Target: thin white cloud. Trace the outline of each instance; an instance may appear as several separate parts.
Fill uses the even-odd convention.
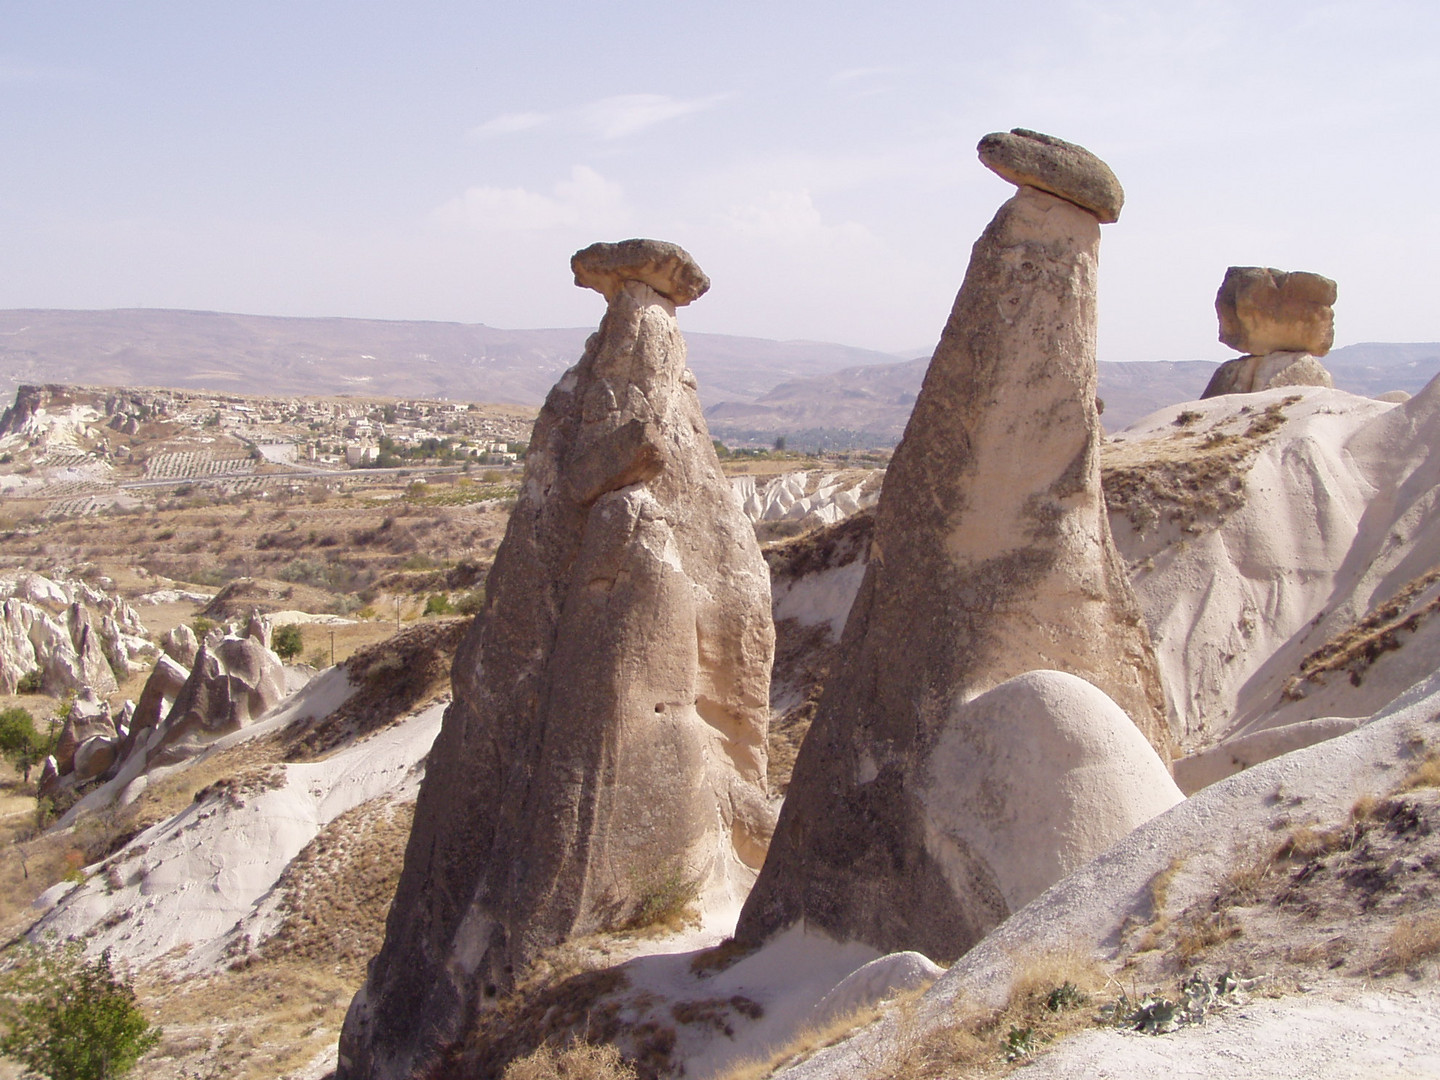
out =
[[[480,185],[469,188],[461,195],[438,208],[434,216],[443,224],[481,231],[502,232],[540,231],[573,226],[607,227],[619,224],[626,216],[622,188],[587,166],[574,166],[569,179],[557,182],[548,194],[520,187],[506,188]]]
[[[471,133],[473,137],[483,138],[520,132],[543,126],[553,120],[553,114],[548,114],[533,112],[520,112],[500,115],[472,129]]]
[[[842,70],[833,74],[829,80],[833,83],[843,83],[856,81],[879,75],[891,74],[896,69],[889,67],[860,67]]]
[[[771,191],[756,199],[729,207],[719,218],[722,226],[748,239],[795,243],[826,242],[845,239],[856,240],[866,239],[870,235],[863,225],[853,222],[844,222],[834,225],[826,224],[808,189]]]
[[[518,133],[566,122],[603,141],[612,141],[633,135],[667,121],[713,108],[731,95],[717,94],[699,98],[682,99],[656,94],[629,94],[604,98],[570,109],[551,112],[518,112],[499,115],[470,130],[470,137],[483,139]]]
[[[0,85],[23,85],[45,83],[76,82],[88,78],[83,72],[73,69],[33,64],[6,58],[0,58]]]
[[[678,99],[658,94],[631,94],[605,98],[581,107],[578,114],[586,128],[601,139],[612,140],[632,135],[666,121],[712,108],[728,96],[723,94],[691,99]]]

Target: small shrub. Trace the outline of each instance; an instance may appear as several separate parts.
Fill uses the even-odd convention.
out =
[[[1007,1062],[1014,1062],[1026,1059],[1034,1055],[1038,1048],[1034,1030],[1030,1027],[1011,1027],[1002,1040],[1002,1057]]]
[[[426,616],[451,614],[455,609],[448,597],[444,594],[437,593],[429,596],[426,602],[423,614]]]
[[[31,770],[50,752],[50,741],[36,730],[31,714],[25,708],[13,707],[0,712],[0,754],[22,774],[22,781],[28,783]]]
[[[37,668],[31,670],[21,677],[17,684],[17,693],[25,695],[36,694],[41,692],[43,681],[43,673]]]
[[[1067,979],[1064,983],[1054,989],[1046,996],[1044,1004],[1047,1010],[1054,1013],[1069,1009],[1081,1007],[1088,1003],[1089,997],[1077,987],[1075,983]]]
[[[288,661],[299,655],[304,648],[303,634],[299,625],[293,624],[287,624],[276,628],[272,636],[272,647],[276,654],[283,660]]]
[[[678,930],[693,917],[699,883],[687,873],[683,866],[677,865],[656,872],[646,878],[633,882],[637,899],[633,913],[620,929],[631,931],[653,929]]]
[[[1202,413],[1192,410],[1182,410],[1176,417],[1173,422],[1174,426],[1187,427],[1193,424],[1202,417]]]
[[[201,640],[215,628],[216,624],[213,620],[203,616],[199,616],[192,622],[191,627],[197,638]]]
[[[0,977],[0,1053],[24,1064],[29,1072],[57,1080],[111,1080],[128,1074],[142,1055],[157,1044],[161,1036],[137,1006],[135,993],[129,981],[114,971],[109,950],[90,960],[78,942],[49,948],[29,943],[21,946],[19,962]]]
[[[485,600],[484,588],[470,591],[461,596],[459,600],[455,602],[454,609],[456,613],[468,616],[478,615],[483,609]]]
[[[322,647],[318,647],[311,652],[306,661],[309,665],[318,669],[328,667],[329,665],[329,653]]]

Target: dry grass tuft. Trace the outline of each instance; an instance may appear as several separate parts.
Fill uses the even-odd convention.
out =
[[[1196,535],[1219,526],[1245,503],[1244,479],[1265,441],[1285,423],[1284,407],[1302,399],[1296,395],[1269,406],[1241,432],[1219,430],[1229,421],[1223,418],[1206,433],[1189,429],[1203,417],[1190,409],[1179,413],[1173,423],[1183,429],[1166,440],[1108,449],[1102,461],[1102,485],[1109,514],[1124,516],[1141,537],[1165,524],[1175,525],[1182,534]]]
[[[1173,948],[1176,959],[1183,965],[1188,966],[1195,963],[1208,949],[1242,935],[1242,927],[1228,911],[1223,910],[1200,913],[1194,917],[1185,919],[1178,928]]]
[[[1440,788],[1440,752],[1431,750],[1415,765],[1400,785],[1399,791],[1409,791],[1421,788]]]
[[[1093,1025],[1094,1012],[1088,1006],[1108,981],[1105,974],[1093,957],[1075,952],[1041,954],[1024,960],[1012,984],[1007,1004],[999,1010],[961,1014],[953,1022],[918,1038],[899,1038],[878,1074],[890,1080],[932,1080],[999,1073],[1010,1063],[1025,1060],[1042,1047]]]
[[[1397,923],[1385,944],[1377,961],[1371,969],[1376,975],[1388,975],[1406,972],[1417,975],[1420,962],[1440,953],[1440,915],[1428,914],[1404,918]]]
[[[503,1080],[637,1080],[638,1075],[634,1067],[624,1060],[613,1045],[597,1045],[575,1040],[560,1050],[547,1045],[541,1046],[531,1053],[510,1063],[504,1070]]]
[[[1406,641],[1440,610],[1440,595],[1417,605],[1418,598],[1440,580],[1440,568],[1434,568],[1406,583],[1388,600],[1306,656],[1301,662],[1297,673],[1288,680],[1282,692],[1283,700],[1296,700],[1305,696],[1309,686],[1324,686],[1328,675],[1342,674],[1355,686],[1360,686],[1372,665],[1384,654],[1402,648]]]
[[[398,884],[415,805],[378,799],[353,808],[327,825],[292,861],[274,886],[284,918],[279,927],[244,964],[259,959],[306,959],[353,978],[357,986],[364,979],[366,965],[383,944],[385,921]]]
[[[285,731],[284,761],[317,760],[337,748],[392,724],[446,695],[450,689],[450,674],[459,643],[471,624],[469,619],[433,620],[409,627],[380,642],[357,651],[344,663],[350,677],[359,687],[336,711]]]
[[[819,1027],[807,1027],[798,1032],[791,1040],[756,1057],[737,1062],[719,1076],[716,1080],[763,1080],[782,1068],[800,1063],[819,1051],[840,1042],[893,1010],[903,1013],[912,1006],[921,991],[914,991],[892,1001],[865,1007],[834,1017]]]

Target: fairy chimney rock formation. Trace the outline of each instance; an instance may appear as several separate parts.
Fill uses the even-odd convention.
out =
[[[1101,159],[1082,147],[1038,132],[1018,128],[1006,133],[993,133],[980,140],[978,151],[981,162],[1003,178],[1020,187],[1027,186],[1055,195],[1089,211],[1104,225],[1117,221],[1124,201],[1124,192],[1113,172]]]
[[[985,749],[1004,736],[1005,710],[978,709],[978,701],[1025,673],[1052,670],[1083,681],[1119,708],[1081,710],[1102,728],[1123,715],[1150,760],[1147,776],[1165,782],[1169,744],[1158,666],[1124,567],[1111,538],[1100,481],[1095,346],[1097,262],[1101,219],[1119,214],[1119,185],[1092,210],[1076,202],[1080,177],[1105,177],[1110,171],[1078,146],[1020,133],[1024,170],[1005,166],[1017,176],[1044,178],[1060,195],[1023,182],[976,242],[965,279],[879,496],[870,558],[812,727],[802,747],[765,866],[743,910],[736,937],[752,945],[799,921],[842,940],[858,940],[885,951],[916,950],[944,963],[959,956],[995,925],[1038,880],[1035,873],[1017,874],[1004,860],[1032,860],[1058,841],[1043,830],[990,844],[986,824],[1016,816],[1019,801],[1049,797],[1052,787],[1006,786],[1002,756]],[[975,820],[979,833],[941,827],[933,809],[944,788],[968,785],[978,792],[1011,792]],[[1052,876],[1092,855],[1135,822],[1126,818],[1071,845],[1045,865]],[[1071,809],[1121,799],[1128,775],[1102,772]],[[1002,134],[980,143],[987,166],[1016,141]],[[1039,754],[1065,761],[1066,741],[1058,737]]]
[[[769,672],[773,651],[768,574],[751,527],[721,470],[706,428],[674,312],[709,284],[691,258],[674,244],[635,240],[586,248],[572,262],[577,282],[605,294],[608,310],[580,360],[552,389],[534,427],[519,498],[486,585],[485,606],[458,652],[453,672],[454,695],[430,758],[384,944],[347,1016],[340,1047],[340,1079],[397,1080],[420,1070],[460,1034],[468,1017],[497,1003],[538,951],[577,935],[625,925],[661,890],[692,890],[704,902],[738,901],[751,886],[773,829],[765,783]]]
[[[571,265],[576,285],[600,292],[611,304],[626,281],[643,283],[678,307],[688,305],[709,290],[710,281],[686,251],[678,246],[667,242],[644,239],[633,239],[616,243],[597,243],[576,253],[572,258]]]
[[[1201,398],[1231,393],[1246,393],[1290,385],[1313,385],[1333,387],[1333,379],[1318,358],[1327,354],[1333,343],[1336,282],[1315,273],[1258,267],[1229,267],[1214,302],[1219,323],[1219,341],[1248,355],[1227,361],[1216,371]]]

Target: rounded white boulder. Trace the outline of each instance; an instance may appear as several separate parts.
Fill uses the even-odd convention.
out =
[[[1058,671],[1036,669],[1011,679],[969,701],[956,704],[929,757],[925,803],[927,848],[951,874],[973,873],[976,858],[988,868],[1007,907],[1013,912],[1135,828],[1185,799],[1163,761],[1123,710],[1105,693],[1080,677]]]

